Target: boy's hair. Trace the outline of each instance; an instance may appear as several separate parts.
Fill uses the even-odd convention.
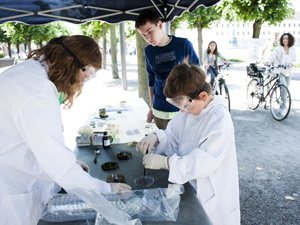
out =
[[[210,44],[213,43],[216,45],[214,52],[211,54],[218,56],[218,54],[217,43],[214,41],[210,41],[208,45],[207,52],[207,54],[210,54],[211,52],[210,48]]]
[[[200,91],[204,87],[206,80],[206,75],[199,65],[190,65],[188,62],[188,58],[185,58],[182,64],[177,65],[173,68],[168,77],[166,83],[164,90],[165,97],[172,98],[182,95],[186,95],[192,97],[195,91]],[[206,85],[205,91],[209,96],[211,93],[211,86],[208,82]],[[195,99],[199,99],[198,95]]]
[[[293,46],[295,42],[295,38],[289,33],[285,33],[280,37],[280,41],[279,41],[281,46],[284,46],[283,42],[283,38],[286,34],[288,37],[288,47],[292,47]]]
[[[156,26],[160,20],[160,19],[157,13],[149,9],[145,9],[147,10],[142,11],[138,16],[135,23],[135,28],[139,29],[138,28],[144,25],[148,22],[149,22],[155,25]]]

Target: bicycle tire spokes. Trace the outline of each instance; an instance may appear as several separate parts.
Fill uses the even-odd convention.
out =
[[[278,121],[281,121],[285,119],[288,115],[290,111],[291,103],[291,98],[290,93],[288,89],[285,85],[281,84],[278,84],[273,90],[270,99],[270,107],[271,113],[274,119]]]
[[[259,105],[261,98],[261,94],[259,93],[260,91],[260,87],[257,80],[256,79],[252,79],[249,83],[247,89],[247,101],[249,108],[255,110]]]

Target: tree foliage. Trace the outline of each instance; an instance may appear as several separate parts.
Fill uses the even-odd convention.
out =
[[[292,17],[295,13],[291,3],[289,0],[223,0],[223,3],[218,6],[218,10],[222,11],[222,15],[225,20],[232,21],[243,21],[244,23],[249,22],[254,22],[253,27],[253,38],[259,38],[260,30],[262,24],[266,22],[270,25],[276,25],[286,19]]]
[[[217,8],[217,6],[213,6],[209,8],[206,8],[202,6],[198,7],[195,11],[191,13],[185,12],[182,16],[181,20],[183,21],[187,21],[188,25],[188,28],[191,29],[197,28],[198,32],[198,55],[200,62],[201,63],[202,63],[202,59],[203,51],[202,45],[203,41],[202,36],[202,28],[209,29],[212,24],[216,21],[220,20],[221,16],[221,12]]]

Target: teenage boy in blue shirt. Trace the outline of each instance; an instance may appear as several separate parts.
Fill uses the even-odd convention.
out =
[[[199,60],[194,50],[191,42],[187,39],[168,35],[164,32],[162,23],[158,15],[153,10],[145,10],[140,13],[136,21],[135,26],[139,32],[150,45],[145,48],[145,59],[148,76],[148,81],[150,101],[150,109],[147,116],[147,122],[151,122],[154,118],[155,125],[160,129],[166,129],[168,122],[178,113],[179,109],[167,102],[163,90],[165,86],[167,77],[173,68],[179,63],[183,62],[184,58],[189,57],[189,64],[194,64],[199,65]]]

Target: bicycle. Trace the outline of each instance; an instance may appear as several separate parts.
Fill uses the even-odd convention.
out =
[[[228,75],[228,73],[225,74],[225,70],[229,71],[228,70],[228,67],[230,67],[230,65],[229,63],[225,63],[223,64],[217,65],[217,66],[219,73],[215,79],[214,83],[212,87],[212,94],[213,96],[217,95],[221,95],[225,97],[225,98],[227,102],[229,112],[230,110],[230,100],[229,91],[228,87],[225,82],[225,75]],[[211,78],[208,74],[207,77],[206,82],[209,83]],[[222,71],[223,69],[223,73]]]
[[[280,79],[283,75],[280,73],[275,73],[274,69],[282,67],[282,68],[286,69],[286,66],[273,66],[269,67],[270,73],[264,79],[264,72],[266,71],[266,67],[257,67],[253,62],[247,68],[247,75],[253,78],[252,79],[247,86],[247,102],[250,109],[255,110],[260,104],[265,103],[264,108],[267,108],[267,97],[270,97],[270,110],[272,115],[275,120],[280,121],[284,120],[288,115],[290,111],[291,105],[291,96],[289,90],[285,85],[280,82]],[[266,94],[264,93],[266,89]]]

